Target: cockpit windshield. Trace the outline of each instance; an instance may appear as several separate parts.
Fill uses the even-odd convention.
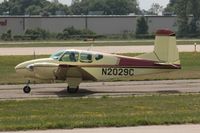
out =
[[[79,52],[75,51],[65,51],[65,52],[61,57],[59,60],[59,61],[68,62],[77,62],[79,59]]]
[[[51,55],[50,58],[54,59],[55,60],[59,60],[62,55],[63,55],[65,51],[64,50],[60,50],[62,51],[59,51]]]

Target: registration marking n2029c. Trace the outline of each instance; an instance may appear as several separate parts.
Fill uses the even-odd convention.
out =
[[[134,76],[135,74],[134,73],[134,69],[132,68],[102,68],[102,75],[111,76]]]

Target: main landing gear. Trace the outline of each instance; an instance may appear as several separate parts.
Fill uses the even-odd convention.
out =
[[[67,88],[67,92],[70,93],[77,93],[79,89],[79,86],[82,80],[81,78],[67,78],[68,87]]]
[[[31,87],[29,86],[30,82],[30,80],[28,80],[26,84],[26,86],[24,86],[23,91],[23,92],[27,94],[31,92]]]
[[[69,87],[68,85],[67,90],[67,92],[70,93],[77,93],[79,89],[79,86],[75,87]]]

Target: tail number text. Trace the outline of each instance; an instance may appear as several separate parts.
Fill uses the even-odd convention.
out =
[[[102,68],[102,75],[111,76],[134,76],[134,69],[132,68]]]

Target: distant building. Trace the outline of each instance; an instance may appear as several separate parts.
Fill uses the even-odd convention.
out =
[[[0,34],[4,33],[5,32],[10,29],[14,35],[18,35],[22,34],[28,29],[42,28],[50,32],[56,33],[61,32],[66,28],[72,26],[73,26],[78,29],[89,29],[94,32],[98,34],[104,35],[111,34],[121,34],[125,32],[135,32],[136,28],[137,20],[140,16],[131,15],[125,16],[117,15],[113,16],[97,15],[96,16],[92,15],[82,15],[76,16],[71,15],[67,16],[49,16],[45,17],[37,16],[1,16],[0,19]],[[172,30],[177,31],[177,17],[175,16],[146,16],[146,17],[148,21],[149,29],[149,33],[152,33],[161,28],[167,28]]]

